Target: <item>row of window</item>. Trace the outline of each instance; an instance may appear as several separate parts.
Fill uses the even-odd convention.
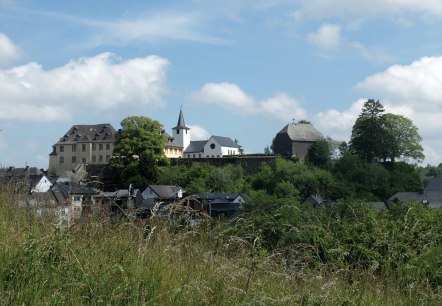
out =
[[[74,144],[72,145],[71,146],[71,151],[73,152],[77,152],[77,146],[78,145]],[[86,152],[86,148],[87,150],[86,144],[82,144],[81,146],[81,150],[82,152]],[[98,145],[98,150],[101,151],[102,151],[104,147],[102,143],[101,143],[99,144]],[[106,143],[105,145],[105,149],[108,150],[111,148],[110,143]],[[92,151],[96,151],[97,149],[97,147],[95,143],[93,143],[92,146]],[[60,145],[59,148],[59,152],[64,152],[64,145]]]
[[[187,154],[188,159],[189,158],[193,157],[191,158],[196,158],[196,154],[192,154],[192,157],[191,154]],[[201,153],[199,153],[198,156],[198,158],[201,158]],[[210,155],[206,155],[206,158],[210,158]],[[212,158],[216,157],[213,155],[211,155],[211,159]],[[219,155],[216,156],[218,158],[221,156]]]
[[[98,158],[98,162],[102,163],[104,161],[103,156],[104,155],[99,155]],[[59,159],[59,163],[62,164],[65,162],[64,156],[60,156]],[[71,161],[73,163],[77,163],[77,158],[76,156],[72,156]],[[92,157],[92,161],[93,163],[97,162],[97,156],[93,155]],[[110,158],[110,156],[108,155],[106,155],[105,160],[107,162],[109,162]],[[81,160],[82,163],[86,163],[87,161],[87,160],[84,156]]]

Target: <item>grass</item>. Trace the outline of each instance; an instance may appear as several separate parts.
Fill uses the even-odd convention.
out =
[[[364,271],[317,269],[301,269],[288,266],[281,254],[255,249],[254,244],[237,237],[223,235],[224,223],[214,224],[204,223],[194,228],[184,228],[162,221],[154,221],[148,226],[136,225],[125,220],[111,220],[98,214],[94,215],[69,229],[57,229],[51,219],[36,218],[35,211],[17,208],[11,205],[6,195],[0,201],[0,305],[125,305],[353,305],[440,305],[442,301],[442,290],[420,281],[406,287],[402,286],[395,275],[377,275]]]

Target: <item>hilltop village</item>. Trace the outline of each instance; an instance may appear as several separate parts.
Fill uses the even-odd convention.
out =
[[[242,204],[252,199],[260,192],[279,198],[291,198],[313,207],[321,207],[347,196],[357,196],[368,201],[369,205],[377,209],[391,208],[394,203],[415,201],[433,207],[442,206],[442,181],[436,176],[425,188],[415,166],[396,160],[387,147],[376,147],[378,142],[369,143],[373,138],[353,137],[349,146],[345,143],[338,144],[324,137],[310,122],[304,121],[289,123],[276,133],[271,148],[267,148],[265,154],[243,154],[243,147],[230,137],[213,135],[204,140],[191,140],[191,130],[185,123],[184,113],[181,108],[176,125],[168,134],[160,123],[145,117],[129,117],[122,121],[122,129],[117,130],[109,123],[89,125],[75,125],[69,128],[52,147],[47,171],[33,167],[2,169],[3,183],[20,182],[25,184],[15,194],[15,201],[22,206],[54,210],[70,223],[81,217],[83,211],[88,211],[98,205],[112,214],[130,211],[140,218],[151,216],[153,209],[178,203],[182,206],[214,218],[234,216]],[[383,110],[379,101],[368,100],[365,107]],[[404,152],[412,157],[418,158],[423,154],[417,149],[414,153],[409,150]],[[411,125],[409,133],[419,139]],[[399,174],[403,179],[399,185],[396,179]],[[399,142],[397,146],[407,146]]]
[[[111,211],[117,211],[121,208],[142,210],[141,215],[150,215],[150,211],[158,203],[172,203],[183,198],[183,194],[189,195],[181,186],[150,184],[141,189],[131,183],[127,186],[119,186],[112,178],[110,164],[116,145],[116,139],[121,130],[117,131],[110,123],[88,125],[73,125],[52,147],[52,151],[49,155],[49,163],[47,171],[33,167],[19,168],[10,167],[3,170],[4,181],[13,182],[25,181],[24,190],[16,197],[19,204],[23,206],[57,207],[57,213],[69,222],[73,222],[72,218],[79,218],[83,209],[89,209],[95,202],[106,203]],[[182,108],[178,116],[177,125],[171,129],[171,135],[163,129],[161,133],[167,140],[163,148],[163,155],[171,162],[175,164],[183,163],[187,165],[206,163],[221,166],[236,161],[250,174],[258,172],[262,163],[272,164],[276,161],[274,154],[254,154],[244,155],[242,147],[230,137],[213,135],[205,140],[191,140],[191,129],[186,125]],[[275,136],[273,143],[273,151],[277,155],[287,158],[295,156],[301,160],[304,160],[310,147],[317,141],[325,139],[323,135],[309,122],[288,123]],[[193,194],[193,207],[213,217],[222,215],[231,216],[248,197],[247,193],[224,190],[222,192]],[[107,184],[97,186],[96,182],[107,182]]]

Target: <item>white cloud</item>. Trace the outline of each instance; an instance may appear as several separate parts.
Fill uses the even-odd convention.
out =
[[[15,44],[11,41],[9,37],[2,33],[0,33],[0,67],[8,65],[15,62],[19,60],[23,57],[23,51]]]
[[[359,52],[360,55],[367,60],[374,63],[385,63],[390,62],[394,59],[391,56],[382,51],[378,50],[374,50],[367,47],[361,43],[357,42],[354,42],[349,45]]]
[[[191,95],[191,100],[204,103],[208,103],[221,105],[228,110],[237,111],[239,110],[247,112],[255,112],[255,101],[253,97],[247,95],[238,85],[231,83],[206,83],[200,90],[196,92]]]
[[[320,48],[328,49],[335,48],[339,47],[341,40],[341,28],[339,25],[329,24],[328,23],[322,25],[317,32],[311,33],[308,36],[308,40]]]
[[[361,111],[363,104],[367,99],[360,99],[352,104],[347,110],[341,111],[331,109],[324,112],[321,112],[315,115],[315,124],[324,134],[329,136],[337,140],[348,141],[351,135],[351,131],[354,124]]]
[[[297,21],[309,18],[349,17],[352,16],[364,18],[368,17],[393,16],[402,16],[405,14],[418,14],[425,18],[429,16],[433,16],[438,18],[442,17],[442,2],[438,0],[386,0],[358,1],[350,0],[336,0],[332,1],[326,0],[301,0],[300,7],[293,15]]]
[[[356,85],[357,89],[379,95],[388,100],[395,105],[408,105],[420,110],[425,111],[442,110],[442,91],[440,90],[442,85],[442,57],[425,57],[408,65],[393,65],[383,72],[370,76]]]
[[[90,114],[119,112],[132,113],[131,109],[138,107],[160,107],[164,105],[163,97],[166,92],[165,80],[168,63],[166,59],[156,56],[123,60],[110,53],[104,53],[93,57],[86,57],[71,61],[65,65],[51,70],[44,70],[42,66],[36,63],[31,63],[6,70],[0,70],[0,119],[33,122],[61,121],[69,119],[75,114]]]
[[[231,83],[206,83],[201,89],[190,96],[190,100],[194,102],[219,105],[229,111],[242,115],[250,115],[263,114],[281,121],[286,122],[291,121],[293,117],[303,119],[306,117],[306,111],[300,106],[301,103],[284,93],[279,93],[265,100],[259,101],[244,92],[238,85]]]
[[[200,126],[196,125],[189,125],[188,127],[190,128],[191,132],[191,140],[206,140],[211,136],[209,132],[204,128]]]
[[[384,106],[386,111],[406,116],[413,120],[423,138],[423,144],[427,162],[435,164],[442,162],[442,144],[440,140],[440,132],[442,128],[442,89],[442,57],[424,57],[408,65],[394,65],[382,72],[370,76],[355,86],[357,90],[364,92],[366,96],[380,100]],[[348,140],[351,133],[351,129],[361,110],[362,104],[368,99],[361,99],[355,103],[348,109],[344,111],[330,110],[315,115],[316,125],[331,136],[339,139]]]
[[[259,110],[263,113],[278,119],[283,122],[288,122],[294,119],[302,120],[307,117],[306,111],[300,106],[300,102],[292,98],[285,93],[279,93],[274,96],[265,100],[260,102]]]

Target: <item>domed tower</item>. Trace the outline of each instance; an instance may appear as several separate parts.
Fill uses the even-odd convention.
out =
[[[176,127],[172,128],[173,132],[173,137],[178,145],[182,146],[183,147],[183,151],[187,148],[190,143],[190,128],[186,127],[183,114],[182,109],[180,109],[180,112],[177,125]]]

